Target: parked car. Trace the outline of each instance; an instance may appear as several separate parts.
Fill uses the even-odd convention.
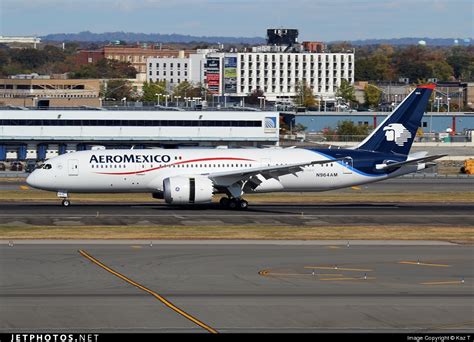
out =
[[[5,163],[1,162],[0,163],[0,171],[6,171],[6,167]]]
[[[22,163],[18,161],[13,161],[15,162],[11,162],[10,167],[10,171],[22,171],[23,169],[23,165]]]

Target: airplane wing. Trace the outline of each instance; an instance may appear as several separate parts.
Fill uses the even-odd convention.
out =
[[[335,162],[346,158],[340,158],[340,159],[312,161],[307,162],[282,165],[270,166],[228,171],[218,172],[203,174],[208,176],[217,186],[229,186],[237,182],[241,182],[246,181],[258,175],[260,175],[267,179],[275,178],[276,179],[281,176],[289,174],[294,174],[303,171],[303,167],[319,164],[325,164]]]
[[[436,155],[432,156],[425,157],[410,159],[405,161],[399,162],[388,163],[378,164],[376,165],[376,169],[381,170],[390,170],[398,168],[405,165],[409,165],[414,164],[431,162],[432,161],[440,158],[445,156],[447,155]]]

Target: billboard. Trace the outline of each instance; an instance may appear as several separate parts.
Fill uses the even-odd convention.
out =
[[[208,57],[206,63],[206,79],[208,90],[211,93],[218,94],[220,91],[220,59],[217,57]]]
[[[227,93],[237,93],[237,57],[235,56],[224,57],[224,92]]]

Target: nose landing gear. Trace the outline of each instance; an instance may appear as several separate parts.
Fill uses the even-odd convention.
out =
[[[71,204],[70,200],[68,198],[68,194],[67,192],[59,191],[57,193],[57,197],[61,198],[63,199],[61,205],[64,207],[69,207]]]

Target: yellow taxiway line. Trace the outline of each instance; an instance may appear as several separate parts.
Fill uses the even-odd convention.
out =
[[[451,265],[443,264],[442,264],[422,263],[417,261],[400,261],[399,264],[416,265],[420,266],[437,267],[451,267]]]
[[[370,269],[365,269],[351,268],[347,268],[335,266],[330,267],[326,266],[306,266],[303,268],[308,269],[316,269],[329,270],[348,271],[354,271],[367,272],[371,272],[374,270]]]
[[[264,271],[259,271],[258,274],[262,276],[313,276],[324,277],[341,277],[344,275],[342,274],[336,274],[330,273],[326,274],[310,273],[290,273],[274,272],[270,270],[262,270]]]
[[[360,277],[356,278],[350,277],[340,277],[342,278],[337,277],[335,278],[322,278],[318,280],[325,281],[349,281],[358,280],[356,281],[363,280],[373,280],[376,278],[374,277]]]
[[[84,257],[109,272],[128,283],[148,293],[153,296],[161,302],[166,306],[189,320],[211,333],[217,334],[218,332],[214,329],[179,308],[157,293],[136,282],[114,270],[110,268],[101,262],[84,251],[82,250],[77,251]]]
[[[462,280],[458,280],[456,281],[438,281],[428,282],[420,283],[420,285],[458,285],[463,284],[463,282]]]

